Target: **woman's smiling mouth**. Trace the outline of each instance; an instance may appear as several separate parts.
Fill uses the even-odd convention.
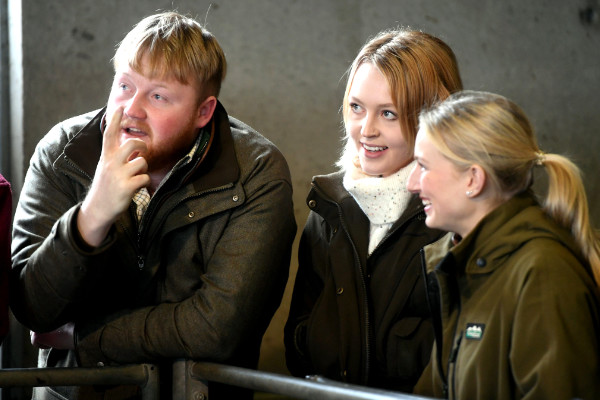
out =
[[[386,146],[372,146],[362,143],[362,147],[366,150],[372,152],[383,151],[385,150],[389,148]]]

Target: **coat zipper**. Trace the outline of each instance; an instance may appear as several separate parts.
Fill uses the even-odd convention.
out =
[[[434,272],[432,272],[431,279],[427,271],[427,263],[424,249],[421,249],[420,252],[423,278],[426,286],[426,300],[432,314],[432,322],[434,329],[435,344],[436,348],[437,369],[441,379],[444,398],[447,398],[448,394],[448,389],[447,378],[442,367],[443,339],[443,330],[441,324],[441,314],[439,310],[440,305],[439,302],[439,286],[438,279]],[[431,298],[429,286],[431,282],[429,281],[435,278],[436,282],[436,292],[438,296],[433,299]]]
[[[452,396],[451,399],[456,399],[456,362],[461,342],[462,341],[463,331],[461,330],[454,346],[449,357],[448,368],[448,376],[452,378],[450,379]],[[445,395],[446,397],[448,394],[448,389],[446,384]]]
[[[448,394],[448,386],[450,386],[450,390],[452,394],[452,399],[456,399],[456,375],[455,377],[456,362],[463,334],[461,329],[457,338],[456,333],[458,330],[458,326],[460,319],[462,307],[461,304],[460,292],[458,288],[458,283],[457,279],[455,275],[451,275],[452,280],[451,284],[456,285],[455,292],[458,296],[457,303],[457,310],[456,323],[454,329],[454,334],[453,336],[455,343],[452,348],[449,357],[447,369],[448,371],[448,375],[446,385],[446,397]],[[450,376],[450,369],[452,366],[452,376]],[[453,274],[457,273],[454,269]]]

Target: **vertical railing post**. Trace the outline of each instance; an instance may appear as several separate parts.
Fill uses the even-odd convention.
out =
[[[159,400],[160,396],[159,370],[155,365],[149,364],[144,364],[147,379],[145,383],[140,386],[142,393],[142,400]]]
[[[194,362],[189,360],[182,360],[174,361],[172,369],[173,371],[173,385],[172,400],[209,400],[209,393],[207,381],[192,377],[191,368]]]

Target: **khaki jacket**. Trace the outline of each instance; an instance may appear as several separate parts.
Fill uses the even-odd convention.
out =
[[[512,199],[485,217],[473,231],[453,248],[450,239],[425,249],[429,298],[434,309],[434,328],[436,332],[436,344],[429,364],[415,390],[417,394],[454,399],[597,399],[600,395],[600,320],[597,288],[585,263],[579,257],[569,232],[559,228],[547,217],[531,196],[521,195]]]

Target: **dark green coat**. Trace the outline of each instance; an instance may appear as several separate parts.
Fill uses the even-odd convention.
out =
[[[433,337],[422,277],[419,254],[422,247],[439,238],[442,232],[425,227],[421,201],[415,195],[402,216],[395,222],[387,235],[368,258],[369,221],[352,196],[342,186],[342,172],[330,175],[315,177],[307,201],[311,211],[302,235],[299,250],[299,268],[295,283],[289,317],[285,329],[285,338],[287,366],[294,375],[319,374],[335,380],[395,390],[410,391],[429,359]]]
[[[436,340],[431,362],[416,388],[417,394],[463,400],[476,399],[597,399],[600,395],[600,322],[597,288],[585,263],[580,258],[569,232],[559,228],[549,219],[531,196],[522,194],[502,205],[484,218],[472,232],[452,248],[448,239],[426,248],[427,268],[432,305],[437,304],[434,320]]]
[[[169,178],[154,195],[139,225],[136,220],[134,203],[119,217],[105,242],[93,251],[81,246],[74,230],[76,215],[90,185],[100,155],[102,136],[100,128],[103,111],[91,113],[68,120],[56,126],[39,142],[27,174],[14,221],[12,292],[11,305],[15,315],[27,328],[40,332],[50,331],[68,322],[75,322],[77,337],[76,352],[60,350],[41,351],[41,366],[84,366],[169,361],[180,358],[208,360],[256,368],[262,336],[281,300],[288,275],[291,247],[296,228],[293,211],[291,182],[287,163],[275,146],[248,126],[228,116],[220,103],[212,120],[200,134],[212,136],[212,141],[173,170]]]

